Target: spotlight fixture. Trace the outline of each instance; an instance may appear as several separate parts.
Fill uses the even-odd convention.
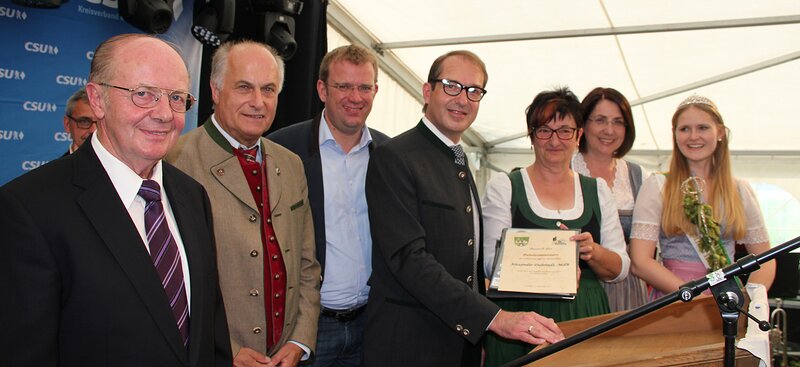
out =
[[[256,40],[264,42],[275,48],[278,53],[286,60],[292,58],[297,49],[297,44],[294,38],[295,26],[295,21],[293,16],[300,14],[303,8],[303,1],[297,0],[242,0],[240,9],[245,14],[252,17],[252,26],[254,26],[251,31]]]
[[[259,12],[281,12],[290,15],[298,15],[302,12],[303,6],[303,1],[297,0],[252,0],[251,3],[254,11]]]
[[[197,0],[194,9],[195,10],[192,31],[193,36],[199,41],[205,45],[217,47],[228,38],[234,29],[235,19],[235,0]]]
[[[292,17],[284,14],[270,12],[266,12],[260,19],[263,23],[264,41],[271,46],[286,60],[291,59],[294,55],[297,49],[297,44],[293,36],[295,31],[295,22]]]
[[[13,3],[26,7],[39,8],[51,9],[60,7],[62,3],[69,0],[12,0]]]
[[[172,7],[174,0],[119,0],[118,5],[119,13],[125,21],[145,32],[152,34],[163,34],[168,30],[174,17]]]

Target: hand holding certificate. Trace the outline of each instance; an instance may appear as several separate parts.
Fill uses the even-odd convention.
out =
[[[578,248],[576,241],[569,238],[578,234],[578,230],[523,229],[515,228],[507,228],[503,232],[497,253],[488,293],[492,297],[516,297],[573,299],[577,292]]]

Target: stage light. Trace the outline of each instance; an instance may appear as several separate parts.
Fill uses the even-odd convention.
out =
[[[47,9],[60,7],[62,3],[62,0],[12,0],[13,3],[23,6],[37,8],[47,8]]]
[[[173,12],[172,7],[174,0],[118,0],[119,15],[130,24],[150,34],[161,34],[166,32],[169,28],[173,19]]]
[[[264,39],[266,43],[273,47],[286,60],[291,59],[294,55],[297,49],[297,44],[293,36],[295,29],[295,23],[293,18],[284,14],[268,12],[263,14],[261,20],[263,24]]]
[[[297,49],[297,44],[294,38],[295,26],[295,19],[291,16],[300,14],[303,8],[303,2],[298,0],[252,0],[243,2],[243,7],[247,13],[253,14],[256,28],[253,30],[257,40],[264,42],[275,48],[282,57],[287,60],[292,58]]]
[[[256,12],[281,12],[290,15],[298,15],[302,12],[303,6],[303,1],[297,0],[252,0],[251,5]]]
[[[234,30],[235,18],[235,0],[212,0],[208,1],[198,0],[195,4],[195,9],[194,20],[192,28],[192,33],[195,38],[203,44],[216,47],[226,40]]]

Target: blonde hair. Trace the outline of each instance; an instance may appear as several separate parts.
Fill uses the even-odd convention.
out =
[[[680,150],[676,141],[675,133],[678,117],[689,108],[696,108],[709,114],[716,123],[718,128],[726,130],[723,120],[716,106],[711,103],[682,103],[673,115],[672,124],[673,153],[663,192],[663,201],[664,205],[661,220],[663,233],[668,236],[684,234],[697,234],[697,229],[685,216],[683,208],[683,193],[680,187],[682,182],[690,176],[687,160]],[[725,230],[722,236],[731,236],[737,241],[745,236],[745,219],[743,205],[733,178],[731,168],[727,134],[723,134],[722,140],[717,143],[717,147],[711,158],[710,172],[713,176],[710,185],[706,185],[705,194],[707,202],[713,208],[714,218]]]
[[[333,63],[340,62],[348,62],[357,65],[361,65],[367,63],[371,65],[373,69],[375,78],[374,82],[377,82],[379,68],[377,58],[369,49],[359,45],[345,45],[347,46],[342,46],[328,52],[322,59],[320,66],[318,79],[328,84],[328,78],[330,71],[330,67]]]

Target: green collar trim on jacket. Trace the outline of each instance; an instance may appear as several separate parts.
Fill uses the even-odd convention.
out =
[[[234,147],[227,140],[216,127],[210,118],[202,125],[208,134],[209,134],[210,138],[222,148],[232,154],[233,154]],[[258,141],[261,146],[261,151],[265,153],[265,148],[262,141]]]

